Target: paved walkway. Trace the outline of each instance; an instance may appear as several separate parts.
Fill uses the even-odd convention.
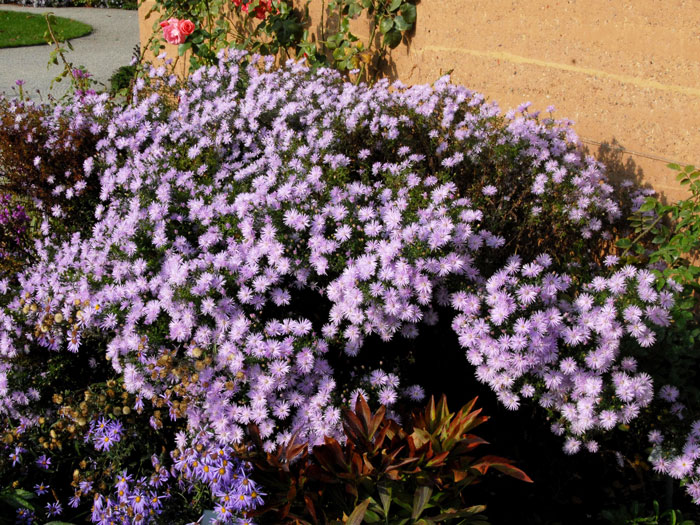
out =
[[[93,27],[93,32],[87,36],[71,40],[74,49],[66,54],[67,60],[77,66],[83,66],[92,73],[95,79],[107,85],[110,77],[118,67],[129,64],[135,47],[139,42],[139,28],[137,11],[113,9],[89,8],[35,8],[0,4],[0,10],[9,10],[40,14],[51,11],[57,16],[69,18],[89,24]],[[44,99],[49,92],[51,80],[61,73],[62,66],[48,65],[51,48],[47,45],[0,49],[0,91],[12,95],[16,80],[21,79],[25,81],[24,90],[35,99],[37,88]],[[68,84],[66,79],[56,84],[51,92],[56,98],[65,93]]]

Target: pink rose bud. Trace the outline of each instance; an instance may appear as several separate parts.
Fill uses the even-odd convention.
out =
[[[179,22],[180,21],[176,18],[172,17],[165,21],[164,21],[160,23],[160,27],[165,27],[169,25],[173,25],[177,26]]]
[[[184,19],[186,20],[180,20],[179,23],[179,29],[180,33],[186,36],[192,34],[195,28],[195,24],[190,20],[188,19]]]

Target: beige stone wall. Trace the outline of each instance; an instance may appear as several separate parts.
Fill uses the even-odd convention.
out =
[[[667,161],[700,165],[700,0],[421,0],[418,4],[416,30],[408,42],[393,51],[390,58],[392,74],[406,83],[432,82],[451,69],[452,79],[495,100],[505,110],[526,101],[532,102],[531,110],[543,110],[551,104],[557,108],[556,116],[570,118],[592,153],[605,160],[615,174],[632,175],[636,180],[651,184],[671,200],[685,195],[666,166]],[[324,4],[322,0],[311,0],[312,27],[318,28]],[[141,23],[141,42],[149,39],[153,19]],[[146,2],[139,11],[144,14],[153,4]],[[598,143],[615,145],[599,151]],[[357,32],[362,34],[362,24],[356,24]]]

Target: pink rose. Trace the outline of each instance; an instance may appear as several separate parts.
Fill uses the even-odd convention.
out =
[[[178,45],[184,43],[186,36],[180,30],[177,24],[170,24],[163,27],[163,32],[164,38],[168,43]]]
[[[195,28],[195,24],[189,19],[180,20],[178,25],[180,33],[186,36],[191,35]]]

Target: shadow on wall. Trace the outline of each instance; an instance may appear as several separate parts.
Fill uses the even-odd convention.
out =
[[[402,42],[393,50],[386,48],[383,53],[373,55],[369,70],[375,79],[385,77],[392,82],[399,79],[399,75],[396,63],[391,54],[399,52],[409,55],[411,51],[411,44],[416,32],[418,20],[411,29],[403,34]],[[316,25],[310,39],[315,43],[324,42],[329,35],[333,35],[339,31],[340,20],[337,12],[330,9],[329,0],[322,0],[321,19]],[[367,43],[372,30],[370,18],[365,10],[362,15],[351,23],[350,31],[359,37],[360,41]],[[383,34],[377,29],[371,48],[376,50],[380,49]],[[330,59],[332,52],[328,49],[326,52]],[[421,0],[415,0],[413,4],[418,5]]]
[[[653,189],[652,185],[645,181],[645,177],[643,169],[638,165],[632,157],[619,142],[616,138],[612,137],[609,141],[604,141],[594,150],[587,146],[583,147],[582,150],[585,154],[594,156],[600,162],[605,166],[606,173],[611,182],[618,184],[626,180],[633,182],[638,187]],[[665,195],[661,194],[658,196],[665,205],[667,200]]]

